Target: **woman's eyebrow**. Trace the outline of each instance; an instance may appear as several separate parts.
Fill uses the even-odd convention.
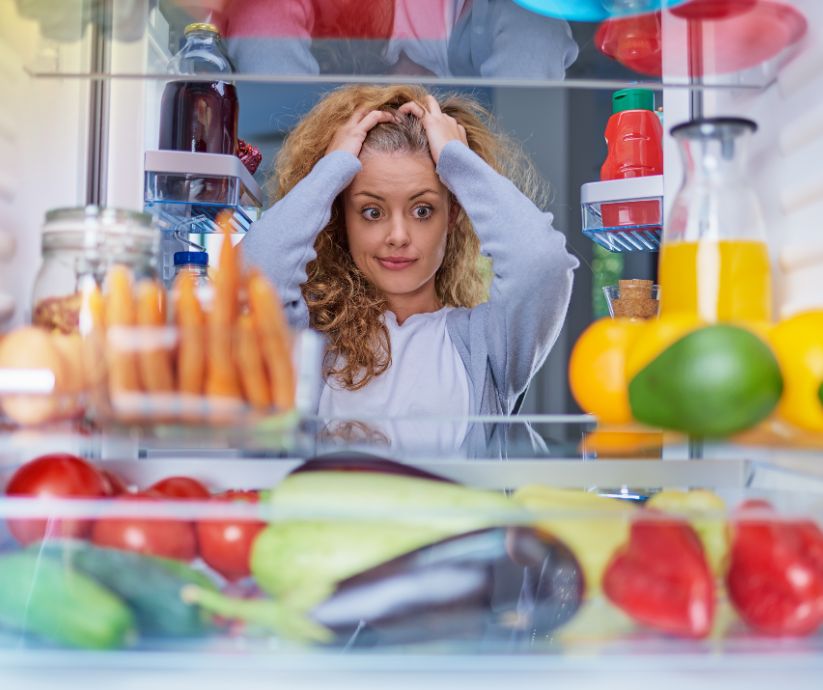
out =
[[[411,200],[415,199],[428,193],[437,194],[435,190],[427,188],[411,196],[410,199]]]
[[[353,194],[353,196],[365,196],[376,199],[381,201],[385,201],[385,198],[381,196],[371,192],[365,191],[358,191]],[[435,190],[427,188],[416,193],[409,197],[410,201],[428,193],[437,194]]]

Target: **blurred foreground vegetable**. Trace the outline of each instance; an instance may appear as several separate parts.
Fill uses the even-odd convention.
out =
[[[544,637],[571,618],[578,609],[583,597],[584,583],[578,563],[564,545],[525,528],[494,528],[450,537],[385,562],[340,581],[326,597],[306,610],[289,598],[280,602],[235,600],[194,588],[186,588],[186,598],[220,614],[253,622],[283,633],[283,622],[287,609],[292,617],[304,616],[309,630],[317,630],[316,641],[364,645],[379,645],[448,639],[459,640],[479,639],[484,636],[518,635],[527,640]]]

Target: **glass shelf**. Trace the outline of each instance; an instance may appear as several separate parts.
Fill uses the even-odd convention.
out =
[[[617,89],[632,85],[694,89],[763,89],[772,83],[784,63],[791,58],[808,27],[797,0],[639,0],[611,0],[611,4],[592,1],[603,21],[578,21],[583,2],[524,0],[520,2],[463,4],[461,16],[453,17],[453,0],[406,3],[400,11],[393,0],[356,4],[357,12],[322,10],[323,4],[311,3],[312,13],[285,12],[280,4],[215,0],[114,0],[113,4],[84,0],[62,4],[59,12],[50,4],[16,1],[19,14],[40,24],[43,39],[36,57],[26,67],[30,75],[43,78],[122,79],[165,80],[164,61],[176,50],[186,23],[209,20],[220,27],[237,70],[234,80],[270,83],[404,82],[448,86],[524,86]],[[59,46],[89,38],[92,26],[108,45],[109,66],[96,70],[78,60],[60,59]],[[553,17],[527,9],[547,4],[554,7]],[[632,14],[627,8],[653,10],[660,5],[662,10]],[[307,4],[293,0],[296,10]]]

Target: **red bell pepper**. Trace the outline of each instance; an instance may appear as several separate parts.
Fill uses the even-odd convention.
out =
[[[823,622],[823,533],[818,526],[809,521],[787,521],[767,516],[746,516],[746,511],[755,508],[761,513],[770,511],[770,506],[762,501],[744,504],[740,517],[735,524],[727,582],[730,599],[743,620],[754,629],[773,635],[798,636],[812,634]]]
[[[715,606],[714,581],[698,535],[687,522],[672,518],[640,518],[633,522],[628,543],[614,556],[605,573],[603,585],[606,596],[618,607],[637,621],[659,630],[676,635],[694,638],[706,637],[712,628]]]

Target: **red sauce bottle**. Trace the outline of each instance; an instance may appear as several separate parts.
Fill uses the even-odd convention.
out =
[[[643,89],[624,89],[614,93],[612,97],[613,114],[608,121],[604,136],[608,146],[608,154],[601,168],[601,180],[630,178],[663,174],[662,140],[663,132],[659,117],[654,110],[654,92]],[[660,224],[660,206],[658,201],[635,201],[616,204],[603,204],[601,210],[604,227]]]

